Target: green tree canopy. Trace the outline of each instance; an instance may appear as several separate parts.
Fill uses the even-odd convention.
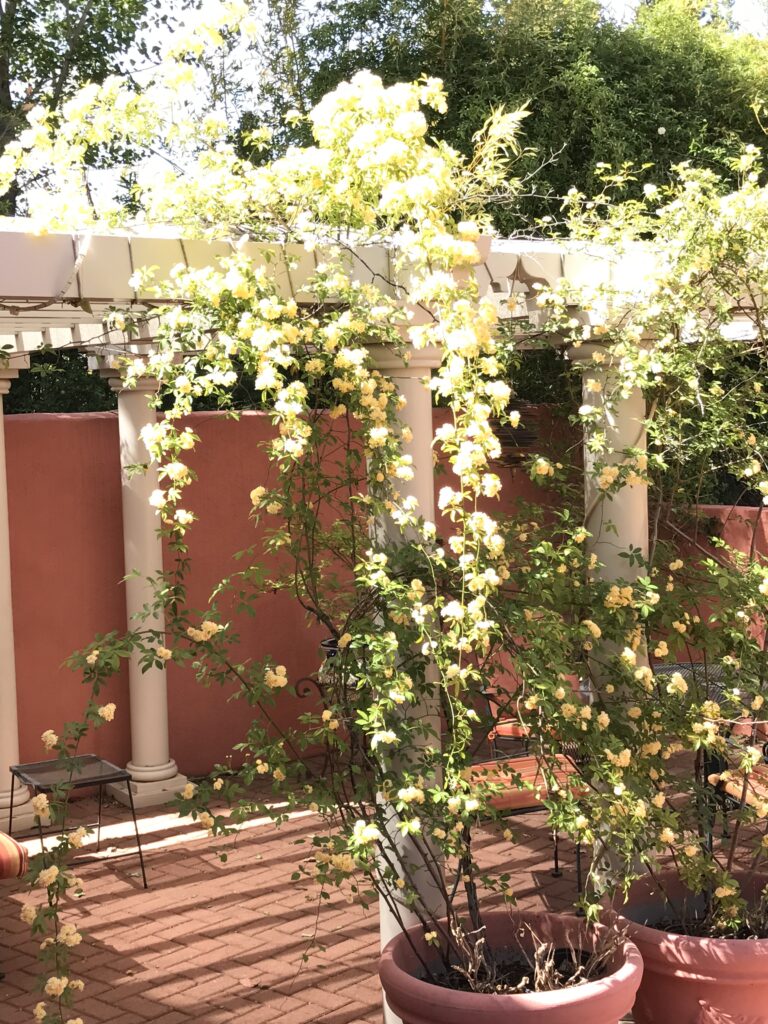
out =
[[[190,5],[178,0],[90,0],[83,4],[71,0],[0,0],[0,151],[26,127],[25,112],[40,102],[56,111],[76,88],[88,82],[101,82],[110,74],[128,69],[133,62],[146,63],[157,54],[158,29],[170,28],[175,10]],[[15,214],[20,190],[16,188],[4,198],[2,213]]]
[[[373,70],[388,83],[425,73],[443,78],[450,100],[448,115],[433,119],[433,131],[465,153],[492,106],[530,104],[524,134],[532,152],[525,158],[524,171],[545,164],[530,186],[537,193],[523,208],[528,216],[557,213],[558,199],[572,187],[589,194],[596,190],[599,163],[648,165],[636,183],[669,181],[671,167],[693,155],[700,164],[715,164],[739,142],[761,144],[764,136],[751,104],[768,93],[768,43],[748,35],[736,34],[727,16],[699,0],[653,0],[640,6],[633,22],[620,26],[606,14],[598,0],[323,0],[317,5],[297,0],[269,0],[263,59],[267,62],[266,109],[245,118],[247,127],[262,119],[276,129],[291,108],[305,112],[321,95],[362,68]],[[511,230],[521,222],[502,217],[501,229]],[[276,148],[288,141],[284,129],[277,129]],[[300,124],[290,140],[305,141]]]

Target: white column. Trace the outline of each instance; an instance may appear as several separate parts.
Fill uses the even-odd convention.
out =
[[[568,350],[569,358],[583,366],[583,404],[604,408],[606,394],[612,398],[612,406],[605,417],[606,452],[593,453],[585,444],[584,455],[585,495],[585,525],[591,535],[586,549],[595,554],[604,567],[597,571],[602,578],[613,580],[622,577],[631,580],[645,573],[645,569],[639,565],[630,566],[627,559],[620,557],[630,546],[639,550],[645,559],[648,555],[648,510],[647,487],[640,483],[624,486],[609,497],[598,487],[594,474],[596,464],[621,466],[631,459],[628,453],[631,448],[645,453],[647,447],[645,426],[646,408],[644,396],[639,388],[633,388],[626,397],[614,394],[616,378],[607,355],[605,361],[594,362],[593,353],[606,351],[603,346],[590,343]],[[601,391],[592,390],[590,381],[598,381]]]
[[[606,410],[600,427],[605,430],[606,450],[597,453],[590,451],[585,430],[584,461],[585,499],[585,526],[590,535],[585,544],[586,552],[595,555],[599,563],[594,572],[595,577],[612,582],[621,578],[631,583],[646,572],[645,566],[637,563],[630,565],[628,558],[620,556],[632,547],[646,560],[649,550],[647,486],[643,483],[627,484],[609,496],[598,487],[595,475],[596,464],[622,466],[627,462],[632,465],[631,449],[645,454],[647,446],[645,423],[646,403],[641,390],[635,387],[626,395],[615,394],[616,377],[603,346],[589,343],[568,350],[569,359],[581,364],[583,373],[583,403],[604,409],[606,394],[611,398],[612,407]],[[596,646],[590,663],[593,679],[600,680],[605,676],[604,661],[618,654],[621,647],[603,640]],[[643,642],[636,652],[638,666],[648,665],[648,652]],[[603,361],[595,362],[592,355],[596,352],[606,355]],[[601,388],[598,392],[590,385],[594,381],[600,382]]]
[[[135,388],[123,389],[120,378],[110,377],[110,383],[118,397],[124,552],[126,577],[125,586],[128,629],[139,628],[164,629],[162,614],[140,621],[144,606],[153,602],[154,596],[147,577],[156,577],[163,567],[162,542],[158,531],[159,521],[149,502],[150,495],[159,485],[156,467],[148,463],[148,454],[139,434],[143,427],[156,421],[156,410],[148,401],[156,389],[156,381],[140,380]],[[132,773],[134,801],[137,807],[154,806],[168,801],[187,783],[170,756],[169,740],[166,673],[164,668],[152,667],[143,672],[138,652],[133,652],[129,662],[131,745],[132,757],[126,768]],[[123,800],[128,799],[124,787],[114,787],[114,795]],[[146,465],[146,472],[129,472],[136,465]]]
[[[18,720],[11,583],[10,539],[9,528],[3,406],[1,398],[9,392],[10,378],[4,375],[0,377],[0,829],[7,828],[11,796],[12,779],[8,767],[19,762]],[[16,783],[14,794],[13,831],[18,832],[27,830],[35,823],[30,803],[30,794],[27,788]],[[45,756],[41,745],[39,757]]]
[[[434,496],[432,394],[429,385],[430,372],[441,364],[441,352],[433,347],[422,350],[410,350],[410,360],[407,366],[393,350],[383,346],[370,346],[376,367],[395,383],[406,404],[399,414],[400,423],[411,430],[412,439],[402,445],[403,454],[412,456],[413,479],[398,484],[402,497],[415,497],[419,503],[415,514],[434,523],[435,511]],[[401,933],[401,925],[381,899],[379,903],[381,949],[385,947],[392,938]],[[412,711],[430,722],[435,739],[429,742],[439,742],[440,730],[439,700],[435,699],[424,701]],[[436,913],[440,913],[442,902],[441,894],[430,878],[419,878],[419,889],[424,900]],[[394,542],[403,541],[403,533],[392,522],[380,524]],[[401,837],[398,832],[395,839],[404,860],[409,860],[410,837]],[[418,923],[418,917],[403,906],[401,915],[406,928]],[[393,1013],[384,1000],[384,1024],[398,1024],[399,1018]],[[422,859],[418,852],[410,855],[417,863]],[[426,680],[431,679],[429,666]]]

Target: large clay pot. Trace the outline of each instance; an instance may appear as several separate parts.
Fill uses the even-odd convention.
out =
[[[645,970],[633,1012],[635,1024],[700,1024],[711,1021],[733,1024],[766,1024],[768,1020],[768,939],[758,940],[703,938],[672,933],[653,927],[655,923],[676,918],[683,902],[695,907],[695,898],[685,890],[676,876],[662,875],[659,882],[672,903],[666,903],[652,879],[643,879],[634,885],[618,919],[642,954]]]
[[[379,973],[389,1006],[406,1024],[551,1024],[616,1024],[632,1007],[643,969],[639,951],[629,941],[618,954],[612,973],[601,979],[570,988],[550,992],[500,995],[462,992],[440,987],[419,979],[420,961],[404,935],[398,935],[386,947],[380,959]],[[587,931],[583,920],[572,916],[500,910],[484,914],[489,943],[497,948],[517,945],[521,927],[525,936],[529,926],[540,939],[565,948],[570,942],[577,948],[588,948]],[[434,951],[424,942],[422,929],[418,927],[408,931],[410,939],[427,962],[434,959]]]

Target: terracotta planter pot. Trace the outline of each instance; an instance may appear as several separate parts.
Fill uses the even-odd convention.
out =
[[[653,927],[654,923],[674,916],[676,911],[665,904],[652,880],[643,879],[632,888],[627,904],[622,908],[618,921],[626,926],[628,934],[641,953],[645,969],[633,1012],[636,1024],[701,1024],[715,1020],[727,1024],[757,1024],[768,1021],[768,940],[713,939],[675,934]],[[674,907],[679,907],[686,898],[692,899],[676,877],[662,876],[662,884]]]
[[[490,995],[450,990],[418,979],[420,961],[404,936],[399,934],[387,945],[380,959],[379,973],[389,1006],[407,1024],[540,1024],[615,1024],[632,1007],[643,969],[639,952],[630,941],[619,954],[612,973],[602,979],[558,991],[529,994]],[[562,947],[572,944],[583,948],[586,934],[584,922],[576,917],[500,910],[484,915],[489,942],[496,947],[516,946],[519,926],[530,926],[538,937]],[[422,929],[417,927],[409,931],[411,939],[427,961],[434,959],[434,951],[423,942]]]

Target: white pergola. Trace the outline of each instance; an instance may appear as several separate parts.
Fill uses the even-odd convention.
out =
[[[202,268],[233,252],[229,243],[182,239],[171,231],[108,235],[32,234],[23,219],[0,221],[0,342],[9,356],[0,370],[0,395],[7,394],[12,379],[29,364],[30,353],[45,345],[87,350],[93,370],[107,377],[117,394],[121,466],[125,467],[148,461],[139,433],[157,414],[146,398],[152,381],[130,390],[123,388],[117,357],[144,349],[151,340],[151,327],[137,339],[106,327],[109,310],[132,310],[146,318],[155,306],[178,302],[178,296],[132,290],[128,283],[135,269],[156,266],[161,281],[176,264]],[[474,269],[481,292],[495,298],[503,316],[537,316],[535,284],[552,285],[565,278],[575,284],[630,282],[637,287],[653,273],[654,257],[646,248],[619,259],[609,251],[547,242],[493,240]],[[137,807],[167,802],[187,781],[178,773],[169,736],[165,671],[155,668],[143,673],[137,657],[128,665],[132,756],[129,764]],[[19,752],[4,435],[0,416],[0,750],[0,828],[6,819],[11,796],[9,765],[19,761]],[[139,572],[126,581],[127,627],[148,601],[145,579],[162,568],[162,551],[155,513],[147,499],[158,485],[156,469],[150,465],[144,475],[122,474],[123,532],[126,573]],[[434,520],[431,394],[422,381],[440,363],[438,350],[416,351],[407,367],[390,353],[377,353],[382,368],[397,381],[408,402],[401,416],[414,435],[410,448],[416,474],[409,485],[425,518]],[[246,249],[256,264],[266,264],[282,295],[312,302],[303,286],[321,257],[298,246],[270,248],[253,244]],[[647,550],[647,499],[644,487],[624,487],[613,499],[610,518],[623,544]],[[406,300],[394,272],[390,252],[382,246],[349,252],[352,273]],[[611,440],[618,462],[624,449],[644,446],[644,400],[638,391],[619,403]],[[618,558],[617,533],[604,531],[597,515],[586,523],[593,534],[590,543],[611,578],[627,574],[626,564]],[[21,830],[33,823],[28,791],[19,787],[14,796],[14,824]],[[610,376],[610,367],[593,363],[589,344],[568,352],[596,379]],[[592,495],[586,494],[588,516],[597,509]]]

